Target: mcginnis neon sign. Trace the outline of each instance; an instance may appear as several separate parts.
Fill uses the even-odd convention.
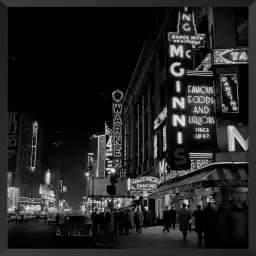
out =
[[[113,126],[112,136],[113,156],[113,166],[116,167],[122,167],[122,141],[123,127],[122,114],[123,110],[123,106],[121,102],[123,98],[123,93],[119,90],[117,90],[112,93],[112,106]]]
[[[192,57],[192,49],[196,47],[203,47],[202,43],[205,38],[205,34],[198,34],[197,31],[194,20],[194,13],[190,11],[185,7],[183,11],[180,11],[177,26],[177,32],[168,32],[167,37],[168,44],[167,53],[167,61],[168,65],[167,72],[167,86],[168,98],[171,99],[167,106],[168,110],[171,114],[168,118],[170,129],[170,134],[172,134],[169,138],[169,163],[172,169],[189,169],[190,166],[186,142],[185,130],[187,126],[186,107],[186,85],[184,84],[184,80],[187,74],[187,70],[192,68],[193,64]],[[197,98],[199,102],[201,99]]]

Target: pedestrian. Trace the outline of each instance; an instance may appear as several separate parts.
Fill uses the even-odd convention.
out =
[[[103,218],[104,224],[105,222],[104,229],[104,233],[107,237],[108,236],[110,235],[111,227],[111,215],[109,209],[107,210],[108,209],[104,209]]]
[[[148,212],[147,208],[143,208],[145,209],[143,213],[144,223],[143,224],[144,228],[148,228],[149,227],[150,217],[149,210]]]
[[[97,233],[98,229],[99,220],[98,215],[98,210],[96,207],[95,210],[92,214],[92,219],[93,231],[93,235],[96,236],[97,236],[98,232]]]
[[[58,228],[60,220],[60,216],[58,212],[55,218],[56,222],[56,225]]]
[[[105,223],[104,216],[104,212],[102,213],[101,211],[98,216],[99,220],[100,235],[101,235],[105,234],[104,230],[105,232]]]
[[[186,205],[187,204],[183,203],[182,208],[179,212],[178,219],[179,217],[179,228],[183,235],[183,239],[186,240],[187,240],[187,236],[189,221],[189,213],[187,209],[186,210]]]
[[[187,209],[189,213],[189,219],[188,230],[190,234],[192,230],[192,220],[193,222],[192,216],[192,212],[190,208],[190,205],[187,205]]]
[[[134,215],[134,220],[136,228],[136,232],[137,234],[141,234],[142,233],[141,230],[141,226],[143,222],[143,215],[139,207],[137,207],[137,209]]]
[[[163,221],[164,227],[163,231],[165,234],[166,229],[168,233],[170,232],[169,229],[169,225],[170,217],[168,209],[168,206],[166,206],[166,210],[164,210],[163,215]]]
[[[134,209],[131,209],[130,212],[131,228],[131,233],[133,233],[134,229]]]
[[[124,234],[125,222],[125,214],[123,208],[119,213],[119,231],[120,235],[123,235]]]
[[[169,212],[170,218],[170,225],[171,223],[170,227],[174,227],[172,228],[175,229],[176,219],[177,212],[176,211],[173,206],[172,206]]]
[[[217,247],[218,241],[218,214],[217,209],[214,208],[209,202],[205,209],[204,214],[204,231],[205,235],[204,239],[205,243],[205,247],[213,249]]]
[[[201,207],[202,206],[198,205],[196,210],[193,215],[195,219],[195,230],[197,234],[198,238],[198,245],[202,245],[203,236],[204,222],[204,213],[201,209]]]

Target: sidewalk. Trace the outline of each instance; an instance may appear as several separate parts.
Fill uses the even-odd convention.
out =
[[[137,234],[135,233],[128,235],[119,236],[119,239],[113,243],[108,241],[105,237],[102,237],[97,239],[99,243],[105,246],[108,246],[112,248],[120,248],[131,249],[135,248],[164,249],[197,249],[197,236],[195,232],[189,233],[188,232],[187,241],[183,241],[182,237],[182,233],[176,227],[176,230],[171,229],[169,233],[163,233],[163,227],[159,226],[151,227],[147,229],[143,229],[141,234]]]

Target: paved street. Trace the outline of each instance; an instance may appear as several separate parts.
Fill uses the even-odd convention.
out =
[[[8,226],[8,248],[13,249],[20,248],[25,249],[30,248],[35,249],[58,248],[56,249],[77,248],[98,248],[98,247],[93,240],[92,237],[55,237],[55,226],[48,226],[46,223],[45,225],[43,220],[31,220],[27,221],[21,221],[19,224],[14,221],[9,223]]]
[[[128,249],[136,248],[159,249],[194,249],[198,248],[197,245],[197,236],[195,232],[188,234],[188,241],[183,241],[181,232],[178,229],[174,230],[170,230],[170,233],[163,233],[163,227],[151,227],[147,229],[143,229],[142,234],[136,234],[136,233],[129,235],[119,236],[118,242],[114,243],[116,247]],[[107,243],[105,239],[99,239],[99,242],[111,245],[111,243]]]

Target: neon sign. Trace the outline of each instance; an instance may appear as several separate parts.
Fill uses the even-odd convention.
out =
[[[165,124],[162,131],[163,133],[163,152],[166,152],[167,148],[167,129]]]
[[[162,159],[158,164],[159,178],[159,183],[162,183],[175,178],[187,175],[188,174],[197,170],[198,169],[208,165],[212,163],[213,161],[213,154],[211,153],[189,153],[190,161],[190,167],[189,169],[179,170],[168,170],[167,163],[166,159]]]
[[[154,135],[154,158],[156,159],[158,156],[158,140],[157,135]]]
[[[122,118],[123,104],[122,106],[121,101],[123,98],[123,94],[121,91],[117,90],[112,93],[112,106],[113,126],[112,144],[113,146],[113,166],[122,167],[122,137],[123,131],[122,132],[123,125]]]
[[[198,34],[195,24],[194,17],[194,13],[190,11],[185,7],[183,11],[179,11],[179,16],[177,26],[177,32],[168,32],[167,37],[168,41],[167,50],[167,62],[168,66],[166,75],[167,79],[167,87],[168,97],[172,101],[167,105],[169,113],[173,113],[168,118],[168,122],[170,125],[170,142],[168,143],[169,147],[169,163],[172,169],[189,169],[190,166],[187,148],[186,134],[185,132],[188,122],[202,123],[207,121],[206,118],[197,119],[199,118],[197,116],[193,116],[189,120],[186,115],[186,86],[184,83],[184,79],[187,75],[189,67],[191,69],[193,65],[192,56],[192,49],[196,47],[202,47],[205,38],[205,34]],[[189,98],[190,101],[203,102],[203,98]]]
[[[220,76],[221,90],[222,113],[239,113],[239,101],[238,88],[238,84],[237,75],[235,74],[221,74]]]
[[[215,65],[225,65],[229,64],[233,65],[240,64],[248,64],[248,48],[240,48],[238,49],[217,49],[213,50],[213,60]]]
[[[165,107],[155,120],[154,123],[154,130],[156,130],[167,117],[167,107]]]
[[[45,175],[45,185],[48,186],[50,185],[51,177],[50,169],[49,171],[48,169]]]
[[[214,95],[214,91],[212,78],[207,77],[193,76],[186,76],[187,88],[187,115],[188,119],[187,126],[191,127],[193,140],[201,141],[205,141],[209,142],[212,138],[212,131],[214,128],[215,123],[214,108],[215,102]]]
[[[241,147],[242,147],[244,151],[248,151],[249,147],[249,138],[248,136],[245,140],[243,137],[240,133],[236,128],[236,127],[232,125],[228,125],[227,127],[228,141],[228,151],[231,152],[235,152],[236,150],[236,141],[238,142]]]
[[[131,179],[131,184],[130,191],[137,191],[144,192],[142,191],[152,192],[157,189],[157,186],[159,182],[157,178],[155,177],[148,176],[144,176],[144,177],[137,178],[135,179]]]
[[[38,127],[38,123],[35,121],[32,125],[32,140],[31,157],[30,168],[32,172],[35,170],[36,164],[36,159],[37,143]]]

